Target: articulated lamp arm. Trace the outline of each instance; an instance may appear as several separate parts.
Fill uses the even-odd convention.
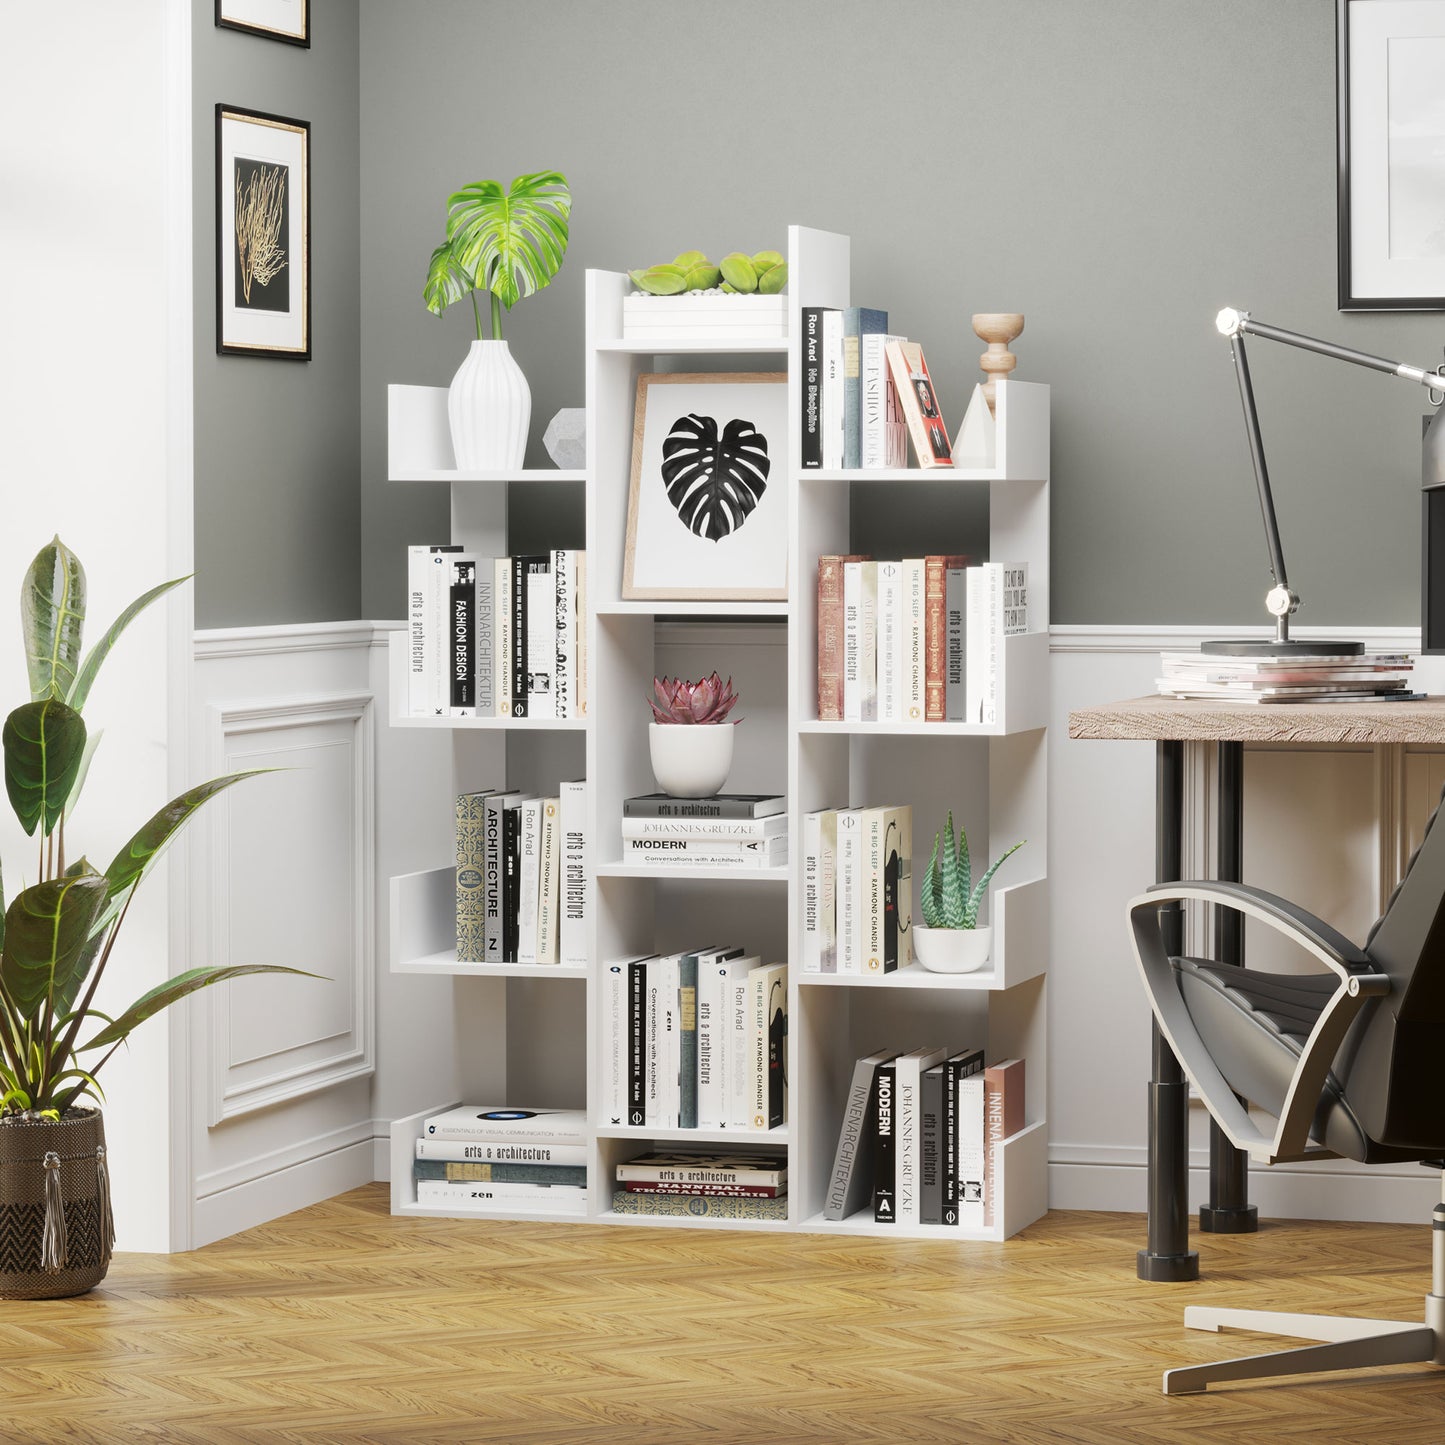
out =
[[[1203,644],[1203,652],[1236,654],[1289,652],[1344,655],[1361,653],[1363,646],[1357,642],[1292,642],[1289,636],[1289,619],[1301,602],[1288,583],[1244,342],[1246,333],[1393,375],[1428,387],[1432,404],[1439,405],[1445,397],[1445,375],[1373,355],[1252,320],[1249,313],[1226,307],[1216,317],[1217,330],[1230,339],[1274,582],[1265,599],[1266,608],[1275,619],[1275,637],[1264,643],[1219,642]]]

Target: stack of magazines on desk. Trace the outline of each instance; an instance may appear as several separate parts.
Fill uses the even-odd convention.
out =
[[[1416,697],[1409,687],[1413,658],[1403,653],[1365,653],[1349,656],[1273,655],[1235,656],[1197,652],[1162,652],[1162,675],[1157,679],[1158,693],[1183,699],[1207,699],[1252,703],[1344,702]]]

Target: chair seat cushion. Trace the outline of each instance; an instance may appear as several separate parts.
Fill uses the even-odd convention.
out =
[[[1269,974],[1207,960],[1183,957],[1171,959],[1185,1004],[1210,1056],[1236,1094],[1276,1117],[1283,1107],[1306,1040],[1339,982],[1334,974]],[[1328,1074],[1312,1131],[1313,1139],[1338,1155],[1368,1164],[1418,1159],[1419,1153],[1383,1146],[1367,1138],[1334,1072]]]

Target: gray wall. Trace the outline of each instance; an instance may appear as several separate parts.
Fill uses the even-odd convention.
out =
[[[1269,575],[1227,344],[1212,327],[1221,305],[1250,309],[1263,320],[1426,365],[1441,358],[1442,317],[1341,316],[1336,310],[1334,6],[1324,0],[1033,0],[1028,5],[979,0],[835,0],[827,6],[738,0],[716,13],[658,0],[601,5],[580,0],[432,0],[404,5],[362,0],[362,599],[367,616],[402,614],[404,544],[446,534],[443,490],[391,487],[384,480],[386,382],[447,383],[467,345],[470,315],[427,316],[419,289],[450,190],[467,181],[556,166],[570,177],[575,199],[572,250],[559,280],[513,312],[507,334],[533,388],[535,462],[542,428],[557,406],[581,404],[583,269],[635,267],[696,245],[712,254],[781,244],[789,221],[851,234],[854,300],[889,308],[895,327],[922,341],[956,423],[983,348],[968,324],[973,311],[1023,310],[1018,376],[1054,385],[1054,619],[1064,623],[1260,622]],[[1299,623],[1407,625],[1418,620],[1418,388],[1261,342],[1251,355],[1291,580],[1307,601]]]
[[[358,12],[352,0],[312,0],[312,46],[306,49],[214,26],[215,0],[193,0],[193,92],[195,239],[195,494],[196,622],[200,627],[346,619],[360,616],[359,387],[359,254]],[[308,362],[217,355],[215,347],[215,106],[219,102],[311,122],[312,359]]]

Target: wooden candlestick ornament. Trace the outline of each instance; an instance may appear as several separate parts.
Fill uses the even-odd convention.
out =
[[[996,381],[1007,377],[1015,368],[1018,359],[1007,347],[1023,332],[1025,317],[1018,313],[980,313],[972,316],[972,324],[976,334],[988,344],[988,349],[980,358],[980,366],[988,378],[984,388],[984,394],[991,413],[995,412]]]

